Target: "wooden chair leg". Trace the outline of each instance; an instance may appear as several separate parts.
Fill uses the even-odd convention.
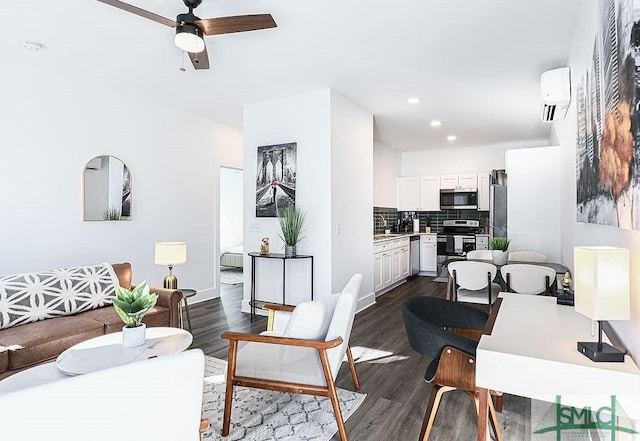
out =
[[[205,431],[209,429],[210,425],[209,420],[207,419],[201,419],[200,425],[199,428],[199,440],[202,440],[202,435]]]
[[[433,385],[433,389],[426,409],[421,432],[419,437],[419,441],[427,441],[434,422],[437,411],[443,394],[456,388],[445,386]]]
[[[350,347],[350,345],[347,345],[347,349],[346,351],[349,365],[354,385],[355,390],[359,390],[360,389],[360,385],[355,366],[353,359],[352,354]]]
[[[503,408],[503,397],[502,392],[495,392],[495,411],[501,413]],[[493,390],[491,394],[494,394]]]
[[[235,375],[235,371],[237,355],[237,340],[230,340],[229,352],[227,368],[227,374],[225,398],[225,403],[223,421],[222,435],[226,437],[229,433],[231,413],[233,396],[233,379]]]
[[[320,348],[318,351],[328,391],[328,395],[331,400],[341,441],[348,441],[346,430],[340,407],[336,388],[333,379],[326,350]]]

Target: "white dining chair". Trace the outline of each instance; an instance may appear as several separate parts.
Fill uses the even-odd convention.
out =
[[[452,300],[462,302],[488,305],[490,312],[492,303],[494,303],[501,288],[499,284],[493,282],[497,273],[497,267],[489,263],[473,261],[457,261],[449,263],[448,268],[453,280]]]
[[[508,264],[500,268],[502,278],[506,283],[506,291],[522,294],[545,294],[550,295],[555,292],[554,285],[556,281],[556,272],[554,269],[540,265],[518,264]]]
[[[541,253],[530,251],[514,251],[509,253],[508,258],[508,262],[528,262],[547,263],[548,259],[547,256]]]
[[[490,250],[472,250],[467,252],[466,258],[469,260],[477,259],[480,260],[492,260],[493,256],[492,255],[492,251]]]

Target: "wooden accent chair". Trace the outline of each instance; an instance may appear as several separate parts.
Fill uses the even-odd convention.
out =
[[[229,432],[234,385],[294,393],[330,397],[332,404],[341,440],[348,441],[334,382],[342,361],[347,353],[355,388],[359,390],[359,382],[348,344],[356,310],[359,290],[362,282],[362,274],[355,274],[341,293],[331,295],[323,299],[302,303],[292,310],[279,304],[265,307],[274,313],[267,331],[259,335],[231,332],[224,332],[221,337],[229,340],[229,350],[224,414],[222,435],[227,436]]]
[[[506,291],[524,294],[536,294],[554,295],[557,291],[556,282],[556,271],[551,268],[539,265],[517,264],[508,264],[500,268],[502,278],[506,283]]]
[[[459,389],[466,393],[473,401],[477,416],[479,407],[479,393],[475,381],[475,354],[478,340],[489,316],[484,312],[471,306],[452,302],[443,299],[428,297],[415,297],[406,300],[401,307],[405,328],[410,345],[417,352],[431,359],[425,374],[425,380],[434,386],[427,406],[419,439],[421,441],[427,441],[441,400],[444,393],[452,390]],[[501,433],[492,400],[489,400],[490,422],[497,440],[502,441]]]
[[[497,273],[497,267],[490,263],[471,261],[457,261],[449,263],[448,268],[453,280],[452,296],[452,300],[462,302],[488,305],[490,313],[492,303],[494,303],[501,288],[499,284],[493,282]]]

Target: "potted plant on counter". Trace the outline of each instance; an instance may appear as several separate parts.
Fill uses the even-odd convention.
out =
[[[285,257],[292,257],[296,255],[296,244],[302,239],[301,234],[305,219],[305,214],[301,209],[297,208],[293,204],[289,204],[283,209],[278,212],[279,221],[281,229],[281,233],[280,238],[285,242]]]
[[[156,305],[158,295],[150,292],[145,280],[131,290],[116,285],[116,297],[112,299],[115,310],[124,323],[123,332],[123,346],[128,347],[135,347],[144,344],[145,340],[145,333],[146,325],[142,322],[143,316]]]
[[[499,265],[505,265],[508,260],[508,247],[510,243],[509,239],[505,237],[493,237],[490,242],[494,264]]]

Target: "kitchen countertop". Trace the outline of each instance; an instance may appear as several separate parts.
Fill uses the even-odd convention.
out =
[[[402,232],[400,233],[392,233],[388,235],[382,234],[377,234],[373,236],[373,242],[377,242],[407,237],[419,235],[432,234],[436,234],[436,232],[427,233],[421,232]]]

